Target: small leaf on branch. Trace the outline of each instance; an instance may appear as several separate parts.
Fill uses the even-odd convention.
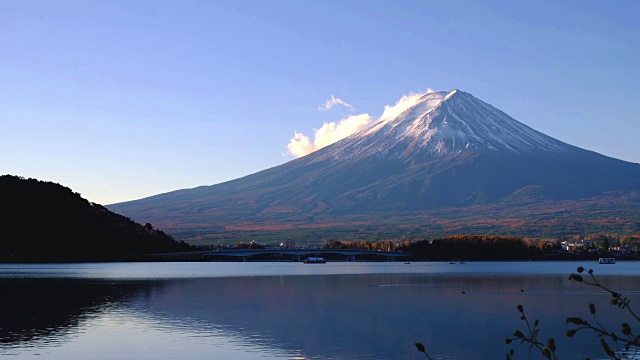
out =
[[[576,317],[568,317],[566,320],[567,325],[569,323],[571,323],[577,325],[581,325],[585,324],[585,321],[583,319]]]
[[[623,330],[621,330],[623,334],[627,335],[627,336],[631,334],[631,329],[628,323],[627,322],[623,322],[621,325],[622,329]]]
[[[548,345],[547,345],[549,349],[554,352],[556,351],[556,347],[554,338],[549,338],[548,341]]]

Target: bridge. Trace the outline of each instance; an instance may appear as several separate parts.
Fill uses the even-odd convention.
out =
[[[353,250],[355,249],[226,249],[224,250],[217,250],[174,253],[152,254],[148,255],[150,259],[161,260],[179,260],[202,261],[229,260],[241,261],[262,260],[281,260],[300,261],[307,257],[311,256],[316,257],[320,256],[337,261],[346,261],[369,260],[377,260],[394,261],[399,258],[404,259],[414,258],[415,254],[403,252],[393,251]]]

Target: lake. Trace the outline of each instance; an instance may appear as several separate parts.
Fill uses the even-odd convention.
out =
[[[606,359],[593,333],[580,333],[572,339],[565,338],[565,317],[572,316],[589,317],[588,303],[594,303],[605,326],[619,332],[619,323],[628,318],[623,311],[609,305],[609,296],[604,292],[567,279],[578,266],[593,269],[601,282],[631,298],[631,306],[637,304],[640,293],[640,262],[628,262],[606,265],[584,262],[470,262],[465,264],[440,262],[331,262],[324,264],[307,264],[292,262],[113,263],[67,264],[0,264],[0,357],[10,359],[225,359],[236,360],[277,359],[427,359],[414,348],[414,342],[422,342],[433,359],[503,359],[510,348],[515,350],[517,359],[540,358],[536,352],[531,357],[527,346],[503,343],[517,329],[526,329],[515,307],[522,303],[530,320],[539,319],[542,339],[555,337],[561,359]]]

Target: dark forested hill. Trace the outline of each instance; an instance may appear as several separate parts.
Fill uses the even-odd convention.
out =
[[[100,261],[131,260],[140,259],[143,254],[192,250],[191,246],[183,242],[177,242],[162,231],[154,229],[151,224],[141,225],[128,218],[112,212],[100,205],[89,202],[68,188],[55,183],[9,175],[0,176],[0,225],[2,232],[0,239],[0,262]]]

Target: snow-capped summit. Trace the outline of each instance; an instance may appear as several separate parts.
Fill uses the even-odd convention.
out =
[[[388,108],[378,121],[370,127],[345,139],[317,155],[318,159],[330,157],[341,160],[346,160],[356,156],[373,155],[398,158],[425,157],[434,157],[466,152],[505,151],[523,154],[544,152],[556,154],[573,151],[574,147],[543,134],[515,120],[503,112],[463,91],[453,90],[450,91],[435,92],[409,97],[393,108]]]
[[[163,224],[182,234],[210,234],[215,239],[225,229],[232,233],[228,238],[236,238],[238,228],[253,234],[255,230],[296,229],[309,228],[323,238],[331,238],[348,226],[353,233],[368,229],[376,233],[386,227],[405,231],[406,219],[418,219],[417,228],[432,222],[433,217],[443,210],[443,219],[434,229],[454,231],[492,231],[484,226],[489,223],[519,225],[523,234],[530,234],[531,229],[541,229],[548,224],[558,224],[564,233],[566,226],[586,214],[576,212],[575,206],[588,209],[586,217],[589,224],[620,224],[620,214],[627,214],[632,219],[637,219],[640,188],[640,165],[611,158],[566,144],[543,134],[515,120],[503,112],[463,91],[455,90],[408,96],[385,110],[379,120],[368,128],[298,159],[237,179],[220,184],[176,191],[126,203],[111,205],[110,209],[139,221]],[[530,213],[514,215],[518,210],[536,205],[538,219],[530,223]],[[495,210],[484,218],[486,204]],[[569,221],[557,223],[556,214],[562,214],[561,218]],[[452,226],[452,215],[461,222]],[[582,231],[588,226],[574,225]]]

